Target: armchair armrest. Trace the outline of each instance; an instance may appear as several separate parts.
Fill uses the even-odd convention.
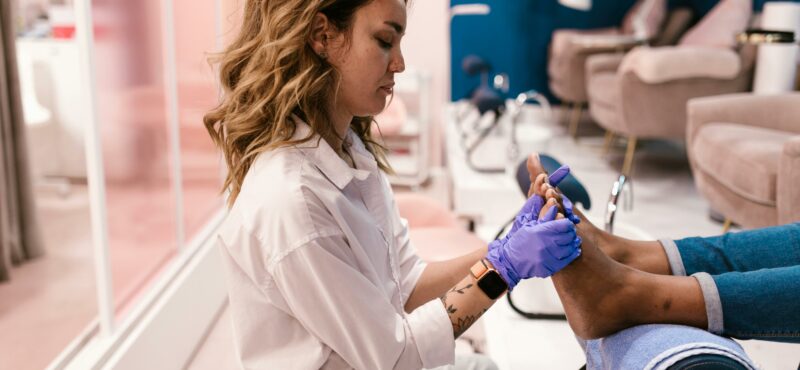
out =
[[[688,119],[687,140],[690,144],[699,128],[704,124],[712,122],[723,122],[736,123],[785,131],[796,134],[800,134],[800,128],[797,124],[797,117],[800,117],[800,93],[792,93],[777,95],[756,95],[748,93],[734,94],[697,98],[688,101]]]
[[[785,143],[783,149],[783,156],[785,157],[800,158],[800,136],[794,136]]]
[[[616,72],[625,57],[625,54],[619,53],[607,53],[605,54],[600,54],[594,55],[588,58],[585,66],[587,75],[589,75],[606,72]]]
[[[800,222],[800,185],[800,148],[800,136],[794,136],[784,143],[783,151],[779,163],[777,181],[777,193],[776,201],[778,213],[778,220],[779,224],[784,224],[794,222]]]
[[[732,79],[737,77],[741,69],[741,60],[737,53],[729,49],[681,46],[677,47],[638,48],[630,52],[620,66],[620,73],[631,72],[644,82],[654,84],[683,79],[703,78],[722,79]]]
[[[554,31],[551,42],[550,50],[552,57],[561,60],[567,60],[571,58],[576,54],[581,53],[580,39],[587,37],[591,38],[601,36],[615,36],[619,35],[619,30],[615,28],[605,28],[603,29],[577,30],[578,29],[559,29]]]
[[[572,40],[573,43],[581,49],[587,51],[620,51],[630,49],[636,46],[645,44],[648,41],[645,39],[641,39],[631,35],[603,34],[598,35],[586,35],[582,37],[577,37]]]

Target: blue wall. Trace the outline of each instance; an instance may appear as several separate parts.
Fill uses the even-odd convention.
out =
[[[452,98],[456,100],[464,97],[479,84],[479,78],[466,76],[461,67],[461,59],[470,54],[475,54],[489,61],[493,67],[493,74],[505,72],[510,76],[510,97],[533,88],[552,99],[547,82],[547,52],[553,30],[563,28],[591,29],[619,25],[628,9],[634,4],[636,0],[593,0],[592,9],[587,12],[575,10],[558,5],[557,0],[451,0],[451,5],[483,2],[491,6],[491,14],[487,16],[460,16],[453,19],[451,26],[451,64]],[[688,5],[699,15],[706,14],[719,0],[670,0],[670,7]],[[762,8],[765,0],[754,0],[754,6],[758,11]]]

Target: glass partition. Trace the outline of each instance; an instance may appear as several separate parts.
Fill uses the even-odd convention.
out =
[[[213,213],[222,207],[221,188],[221,154],[215,147],[202,121],[203,115],[218,103],[218,90],[215,76],[207,60],[217,48],[217,11],[215,1],[174,0],[174,11],[176,67],[178,93],[182,187],[183,191],[184,228],[188,242],[202,229]]]
[[[0,283],[0,369],[42,369],[56,359],[74,340],[100,333],[112,334],[142,300],[197,236],[223,207],[221,158],[202,123],[202,116],[218,102],[217,79],[207,59],[218,47],[222,19],[230,29],[235,28],[238,0],[195,1],[191,0],[12,0],[11,7],[15,13],[19,74],[34,191],[46,255],[14,267],[11,280]],[[90,186],[88,178],[94,173],[91,134],[96,119],[103,173],[102,187]],[[92,20],[93,40],[86,46],[79,30],[88,7]],[[91,219],[96,210],[100,221]],[[113,306],[113,321],[107,314]]]
[[[109,252],[111,272],[113,305],[118,316],[132,305],[159,272],[175,255],[178,249],[177,240],[176,200],[173,185],[169,116],[167,101],[169,88],[165,79],[164,45],[161,0],[94,0],[91,7],[94,24],[94,62],[96,83],[95,106],[100,133],[105,180]]]

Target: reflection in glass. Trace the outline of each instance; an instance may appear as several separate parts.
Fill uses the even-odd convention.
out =
[[[97,94],[96,109],[101,132],[106,186],[108,225],[114,304],[118,316],[129,308],[177,252],[177,243],[174,194],[171,182],[168,115],[166,103],[167,87],[164,80],[163,41],[161,22],[161,5],[159,0],[128,1],[124,0],[95,0],[92,7],[95,31],[94,57],[96,68]]]
[[[213,214],[223,206],[220,194],[221,182],[220,155],[210,138],[202,122],[202,116],[218,102],[218,92],[213,72],[207,59],[216,48],[214,23],[216,23],[215,4],[211,1],[198,2],[194,0],[174,0],[177,75],[182,169],[184,214],[184,227],[187,243],[203,227]]]

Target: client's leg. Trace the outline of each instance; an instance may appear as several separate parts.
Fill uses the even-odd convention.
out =
[[[666,241],[666,249],[673,253],[679,253],[680,257],[675,265],[675,274],[684,275],[690,275],[699,272],[705,272],[713,275],[736,271],[743,272],[800,265],[800,223],[729,233],[719,236],[703,238],[695,237],[678,240],[674,242]]]
[[[591,237],[577,230],[583,239],[582,255],[561,271],[552,276],[553,281],[565,310],[570,326],[579,337],[587,339],[601,337],[632,326],[648,323],[667,323],[684,324],[704,329],[708,326],[703,293],[697,280],[693,277],[658,275],[640,271],[614,261],[598,249]]]
[[[713,276],[706,275],[706,279],[713,282],[710,289],[703,288],[709,310],[708,319],[710,332],[745,339],[757,339],[796,343],[800,343],[800,280],[800,265],[794,266],[766,269],[744,272],[731,272]]]
[[[800,339],[800,290],[800,224],[790,224],[781,226],[745,231],[707,238],[688,238],[664,245],[671,255],[678,254],[679,258],[670,258],[676,275],[692,274],[701,282],[708,316],[709,331],[739,338],[752,338],[799,343]]]

